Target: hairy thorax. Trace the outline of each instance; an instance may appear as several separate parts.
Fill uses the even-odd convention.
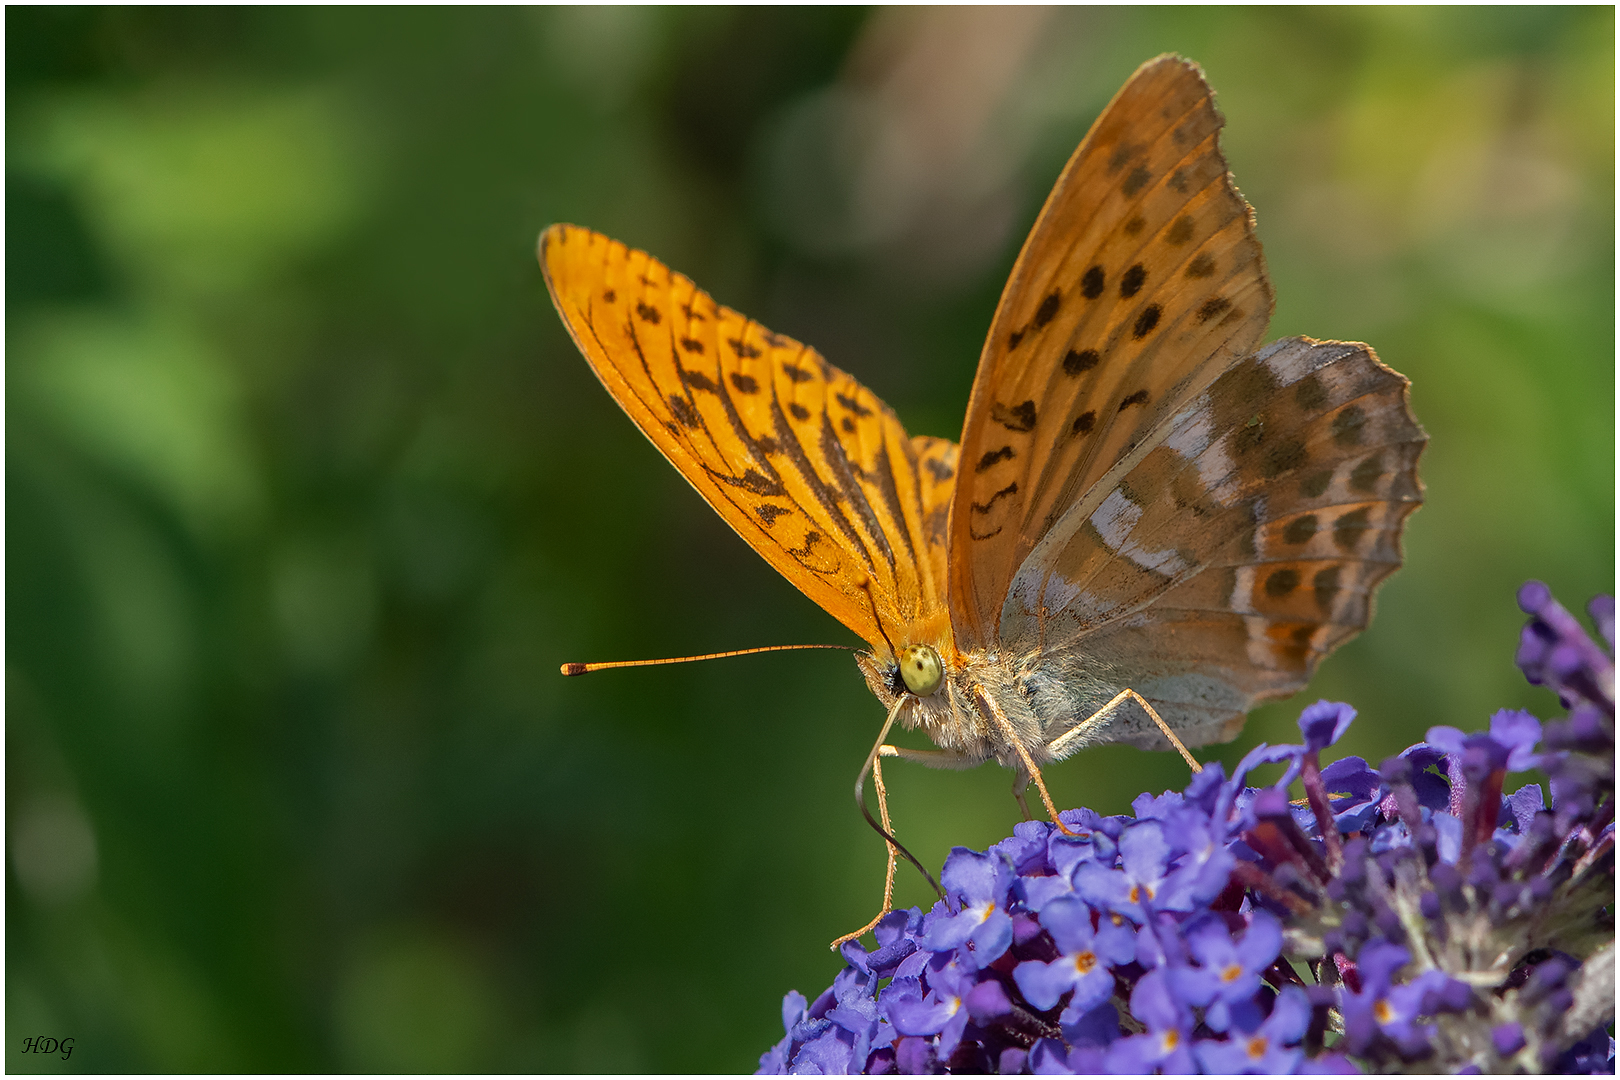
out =
[[[1108,742],[1122,742],[1157,751],[1169,746],[1142,711],[1127,701],[1099,716],[1099,711],[1112,699],[1116,678],[1108,665],[1096,657],[1088,661],[1077,652],[1055,654],[1030,651],[1017,657],[989,650],[961,655],[960,664],[948,666],[938,691],[921,697],[907,692],[893,661],[858,652],[856,659],[870,690],[889,709],[902,694],[910,699],[897,718],[908,731],[921,727],[934,744],[956,759],[929,762],[942,767],[968,768],[992,759],[1005,767],[1023,771],[1019,755],[1006,734],[1010,727],[1038,767],[1066,757],[1083,748]],[[1005,728],[994,715],[991,703],[1005,721]]]

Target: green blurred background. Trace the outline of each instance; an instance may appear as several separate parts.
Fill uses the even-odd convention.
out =
[[[815,345],[890,401],[913,432],[956,437],[984,330],[1021,239],[1063,162],[1103,104],[1139,63],[1166,50],[1201,61],[1227,114],[1226,154],[1257,215],[1278,298],[1273,333],[1365,340],[1412,381],[1429,493],[1372,629],[1329,662],[1306,694],[1260,711],[1221,759],[1294,735],[1293,716],[1318,695],[1353,701],[1363,717],[1339,750],[1380,760],[1440,722],[1476,729],[1499,706],[1556,707],[1513,669],[1519,583],[1540,576],[1572,608],[1614,583],[1614,9],[581,9],[540,10],[67,9],[7,8],[7,1068],[13,1070],[747,1070],[780,1032],[780,995],[825,987],[839,966],[825,942],[871,915],[881,887],[882,849],[852,807],[848,787],[882,717],[845,655],[809,652],[562,680],[557,664],[851,637],[745,548],[636,433],[573,350],[547,298],[532,249],[546,223],[573,220],[650,250],[731,305]],[[890,767],[898,832],[927,863],[1004,836],[1017,819],[1006,772],[932,773]],[[1186,782],[1176,757],[1104,748],[1051,770],[1058,800],[1120,812],[1138,792]],[[71,1061],[18,1055],[24,1035],[77,1039]],[[929,899],[908,871],[902,901]]]

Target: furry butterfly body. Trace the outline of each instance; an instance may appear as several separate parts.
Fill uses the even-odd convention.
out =
[[[541,236],[540,260],[557,309],[603,384],[655,445],[757,552],[872,647],[856,658],[870,688],[901,724],[925,729],[938,751],[884,749],[886,754],[953,768],[993,759],[1039,782],[1039,766],[1101,741],[1168,747],[1148,708],[1190,745],[1233,738],[1254,703],[1299,690],[1321,658],[1368,624],[1374,588],[1399,565],[1402,523],[1423,497],[1415,466],[1426,439],[1407,406],[1407,380],[1381,364],[1366,345],[1291,338],[1257,350],[1273,301],[1250,209],[1233,186],[1216,139],[1223,121],[1196,66],[1164,56],[1142,66],[1099,117],[1058,180],[1013,269],[983,349],[959,444],[909,435],[883,401],[811,350],[724,307],[649,256],[577,226],[554,225]]]

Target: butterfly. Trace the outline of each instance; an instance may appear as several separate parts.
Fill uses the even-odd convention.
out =
[[[1121,741],[1152,750],[1233,739],[1254,704],[1300,690],[1322,658],[1369,624],[1375,588],[1400,565],[1403,523],[1423,499],[1416,466],[1427,439],[1408,406],[1408,380],[1381,363],[1367,345],[1293,337],[1259,347],[1274,304],[1251,209],[1234,186],[1217,141],[1224,121],[1196,64],[1167,54],[1140,66],[1099,117],[1064,168],[1015,262],[983,347],[959,443],[907,433],[890,407],[812,349],[730,310],[647,254],[575,225],[551,225],[540,238],[539,259],[556,309],[599,379],[650,440],[754,550],[871,647],[856,663],[889,715],[871,755],[890,855],[888,910],[895,852],[877,759],[886,755],[955,769],[993,760],[1016,771],[1015,795],[1033,780],[1056,823],[1039,768],[1093,744]],[[894,722],[926,731],[937,750],[898,749],[884,742]]]

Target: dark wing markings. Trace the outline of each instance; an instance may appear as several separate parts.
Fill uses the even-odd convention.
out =
[[[1049,455],[1043,465],[1039,476],[1033,479],[1032,489],[1024,500],[1024,505],[1032,509],[1045,503],[1048,492],[1053,485],[1072,483],[1073,478],[1083,471],[1084,464],[1095,451],[1087,450],[1072,461],[1067,468],[1058,468],[1064,459],[1060,454]],[[1162,334],[1144,346],[1131,367],[1132,372],[1152,360],[1163,347],[1168,335]],[[1183,193],[1188,201],[1197,198],[1199,194],[1222,183],[1228,175],[1225,170],[1215,170],[1198,190],[1189,194]],[[1181,167],[1200,156],[1199,146],[1206,140],[1202,140],[1188,149],[1180,160],[1164,175],[1172,179]],[[1057,508],[1059,517],[1080,493],[1075,492],[1057,499]],[[1185,118],[1201,106],[1201,102],[1194,104],[1175,121],[1177,125],[1185,122]],[[995,533],[980,536],[973,534],[970,525],[970,535],[977,539],[987,539]],[[1028,526],[1027,518],[1019,523]]]
[[[832,426],[830,416],[823,409],[819,449],[833,470],[834,476],[850,505],[893,573],[896,567],[895,554],[855,474],[855,467],[849,459]]]
[[[865,544],[838,506],[833,493],[815,471],[798,439],[781,408],[773,386],[773,393],[771,405],[773,423],[778,443],[786,457],[798,471],[823,511],[837,528],[861,554],[869,569],[875,570],[875,565]]]

